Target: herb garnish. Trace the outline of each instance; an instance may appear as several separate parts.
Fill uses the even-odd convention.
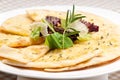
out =
[[[45,20],[46,19],[41,20],[46,24],[47,24],[49,28],[53,31],[53,33],[48,35],[49,36],[46,36],[45,40],[45,44],[49,46],[50,49],[61,48],[67,48],[72,46],[73,44],[72,40],[68,37],[65,35],[64,36],[61,34],[57,32],[53,29],[53,25]],[[64,41],[63,43],[63,39],[64,37]],[[64,47],[63,45],[64,43]]]
[[[73,9],[72,10],[68,10],[67,12],[66,19],[61,19],[61,27],[65,28],[64,29],[64,32],[62,34],[58,32],[55,31],[53,27],[54,27],[53,24],[50,23],[44,19],[41,21],[48,26],[52,31],[53,33],[46,36],[45,37],[45,44],[49,46],[51,48],[49,49],[62,48],[63,49],[68,48],[72,46],[73,46],[73,42],[70,38],[69,36],[78,34],[81,32],[79,31],[78,31],[71,27],[71,24],[78,20],[83,19],[81,18],[85,18],[85,16],[83,16],[80,14],[75,14],[75,7],[73,4]],[[31,37],[36,39],[40,33],[41,30],[40,27],[37,27],[37,29],[35,28],[32,32]]]

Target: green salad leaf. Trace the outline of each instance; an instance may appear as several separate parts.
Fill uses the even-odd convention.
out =
[[[61,34],[57,32],[56,32],[47,36],[45,40],[45,44],[48,45],[51,49],[62,48],[64,49],[64,48],[68,48],[71,47],[73,44],[72,40],[68,37],[67,36],[64,36]],[[63,43],[63,39],[64,39],[64,43]],[[63,44],[64,44],[64,45]]]
[[[38,27],[33,28],[31,33],[30,38],[34,40],[38,40],[40,36],[41,28],[40,26]]]

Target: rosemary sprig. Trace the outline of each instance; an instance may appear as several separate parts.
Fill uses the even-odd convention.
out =
[[[66,35],[67,36],[74,35],[79,33],[80,32],[76,30],[75,31],[73,27],[72,29],[70,25],[74,22],[83,18],[85,18],[85,16],[83,16],[80,14],[75,14],[75,6],[74,4],[71,12],[71,10],[67,10],[67,12],[66,19],[61,21],[62,23],[62,27],[64,28],[63,37],[63,42],[62,40],[63,47],[64,49],[64,41],[65,43],[64,36]],[[74,32],[67,33],[65,32],[69,29],[70,29]]]
[[[75,14],[75,6],[73,5],[72,11],[70,10],[67,11],[67,13],[65,21],[61,21],[66,23],[62,23],[66,25],[62,26],[64,28],[65,28],[66,31],[70,26],[70,24],[72,24],[74,22],[83,18],[84,18],[86,17],[81,15],[83,14]]]

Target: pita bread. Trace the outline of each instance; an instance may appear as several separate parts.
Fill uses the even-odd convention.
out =
[[[26,36],[30,35],[30,26],[29,26],[33,21],[29,18],[28,17],[26,14],[20,14],[22,15],[18,15],[10,18],[3,22],[1,26],[0,25],[0,30],[8,33],[16,34],[24,36]]]
[[[22,63],[26,63],[32,61],[33,61],[39,58],[48,52],[49,49],[48,46],[42,45],[35,45],[22,48],[12,48],[4,45],[0,47],[0,57],[1,57],[14,60]]]

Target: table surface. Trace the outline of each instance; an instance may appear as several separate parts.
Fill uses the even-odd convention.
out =
[[[72,5],[73,3],[78,6],[82,6],[95,7],[107,9],[120,13],[120,0],[0,0],[0,13],[8,11],[13,9],[22,8],[35,6],[39,6],[52,5]],[[0,80],[16,80],[16,75],[7,74],[2,72],[0,72]],[[109,74],[109,80],[120,80],[120,71],[118,72],[117,72]]]

